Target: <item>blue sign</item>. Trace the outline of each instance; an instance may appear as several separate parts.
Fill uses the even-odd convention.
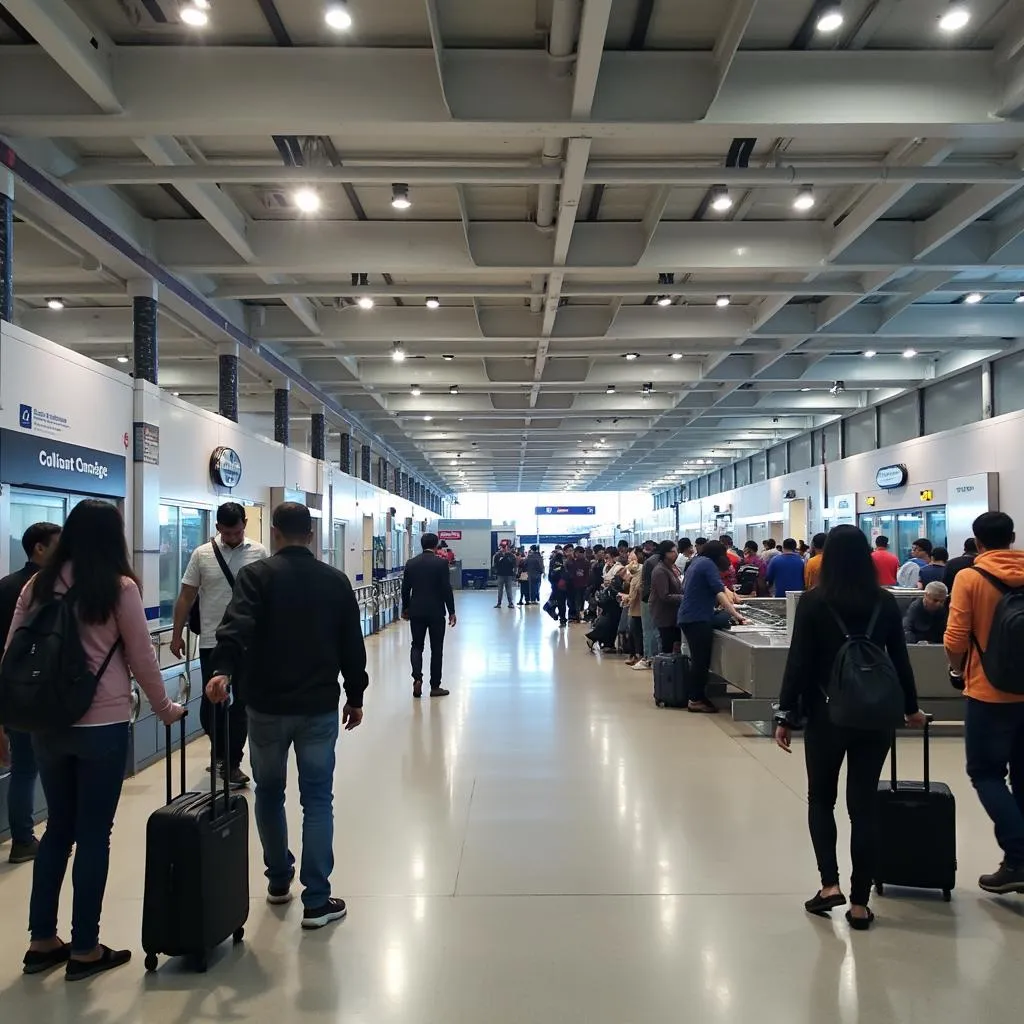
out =
[[[124,497],[126,493],[126,461],[124,456],[90,449],[31,434],[0,429],[0,482],[12,485],[38,487],[53,490],[109,497]]]
[[[27,430],[31,430],[33,425],[33,410],[31,405],[20,404],[19,411],[19,424],[22,429]]]
[[[539,516],[544,515],[596,516],[596,506],[537,506],[534,513]]]

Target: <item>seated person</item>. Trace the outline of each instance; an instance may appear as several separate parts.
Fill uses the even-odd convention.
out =
[[[942,644],[946,626],[948,611],[947,606],[948,590],[944,583],[937,581],[932,581],[925,586],[923,596],[914,600],[904,616],[903,625],[907,644],[929,643]]]

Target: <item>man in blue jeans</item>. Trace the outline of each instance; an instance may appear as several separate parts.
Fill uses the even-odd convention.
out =
[[[346,917],[345,902],[331,895],[330,877],[333,870],[333,780],[339,727],[340,673],[347,696],[340,722],[350,732],[362,722],[363,693],[368,684],[360,611],[348,577],[312,555],[313,527],[308,507],[288,501],[273,511],[274,556],[242,567],[237,576],[232,598],[217,633],[217,646],[211,659],[215,669],[206,690],[211,702],[222,703],[230,698],[231,676],[240,670],[248,712],[250,756],[255,784],[255,814],[268,877],[268,902],[281,905],[290,901],[295,859],[289,847],[285,803],[288,753],[295,746],[303,818],[300,881],[303,887],[303,928],[316,929]]]

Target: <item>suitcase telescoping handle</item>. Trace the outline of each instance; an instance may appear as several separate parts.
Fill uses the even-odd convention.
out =
[[[925,792],[930,791],[930,726],[934,717],[930,714],[926,714],[923,732],[923,779]],[[892,743],[890,760],[891,766],[891,789],[894,793],[897,789],[896,736],[894,731]]]
[[[166,779],[166,803],[169,804],[173,801],[172,782],[172,728],[171,724],[165,724],[165,757]],[[186,790],[186,769],[185,760],[186,732],[185,719],[188,710],[179,722],[180,730],[180,793],[184,794]]]
[[[224,816],[228,813],[230,806],[229,786],[231,769],[228,760],[230,756],[230,710],[233,699],[232,688],[229,682],[228,691],[228,700],[224,703],[211,708],[214,725],[210,741],[211,759],[210,769],[211,787],[211,815],[216,819],[217,791],[217,771],[218,739],[220,735],[219,718],[223,718],[224,734],[224,750],[220,752],[223,770],[221,774],[223,779]]]

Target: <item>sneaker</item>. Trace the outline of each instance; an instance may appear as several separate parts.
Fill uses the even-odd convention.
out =
[[[687,706],[687,710],[692,713],[704,713],[713,714],[718,713],[718,708],[709,700],[705,698],[701,700],[689,700]]]
[[[623,663],[628,667],[632,667],[636,664],[638,659],[632,656],[631,656]]]
[[[228,777],[229,785],[231,789],[239,789],[248,787],[251,781],[250,777],[245,774],[239,767],[230,770]]]
[[[302,928],[307,929],[319,929],[333,922],[343,920],[347,914],[347,909],[344,900],[332,898],[319,908],[306,908],[303,915]]]
[[[439,686],[430,688],[430,697],[442,697],[447,696],[451,693],[449,690]]]
[[[650,669],[650,663],[645,660],[647,659],[640,659],[630,668],[634,671],[645,671]]]
[[[283,905],[291,902],[292,898],[291,886],[295,876],[294,870],[292,870],[289,880],[285,885],[278,886],[268,885],[267,898],[267,903],[273,905]]]
[[[97,960],[89,961],[70,959],[66,965],[65,977],[68,982],[84,980],[98,974],[121,966],[128,963],[131,958],[131,952],[127,950],[113,950],[105,946],[101,946],[101,955]]]
[[[9,864],[20,864],[34,861],[38,853],[39,847],[39,840],[34,837],[27,842],[13,842],[11,848],[9,858]]]
[[[979,885],[984,891],[995,894],[1024,893],[1024,866],[1010,866],[1005,860],[998,870],[992,874],[984,875],[979,878]]]

